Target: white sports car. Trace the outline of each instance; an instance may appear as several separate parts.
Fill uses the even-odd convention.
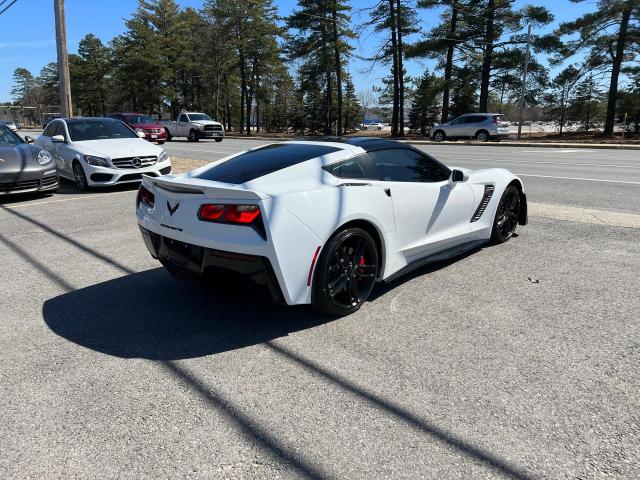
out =
[[[449,168],[428,155],[407,144],[372,138],[353,138],[328,141],[294,141],[271,144],[240,153],[188,173],[154,178],[144,176],[137,198],[137,216],[143,237],[151,254],[176,276],[197,276],[229,270],[249,275],[258,283],[267,285],[276,300],[290,305],[310,303],[322,311],[335,315],[346,315],[358,309],[370,294],[375,282],[388,281],[426,263],[453,257],[488,241],[504,242],[513,235],[518,224],[527,224],[527,204],[521,180],[505,169],[470,170]]]

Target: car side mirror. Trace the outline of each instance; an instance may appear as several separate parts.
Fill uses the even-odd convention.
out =
[[[51,141],[54,143],[66,143],[66,141],[63,135],[55,135],[51,137]]]
[[[138,137],[143,138],[145,138],[145,133],[143,132],[137,132]]]
[[[33,137],[29,136],[25,136],[24,138],[27,144],[33,144],[35,140],[34,139]]]
[[[458,183],[463,182],[465,181],[464,174],[462,171],[454,169],[451,174],[451,179],[450,177],[451,182]]]

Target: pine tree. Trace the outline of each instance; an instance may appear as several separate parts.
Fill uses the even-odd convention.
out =
[[[616,106],[619,78],[623,67],[632,63],[637,57],[640,44],[640,2],[636,0],[598,0],[594,13],[588,13],[578,18],[574,21],[561,24],[556,33],[560,36],[569,36],[569,41],[557,48],[558,53],[557,62],[567,59],[581,52],[587,52],[587,57],[584,62],[584,69],[595,72],[609,72],[609,79],[608,100],[604,131],[604,135],[612,135],[616,117]],[[571,0],[575,3],[580,3],[585,0]]]
[[[439,98],[444,86],[443,81],[427,71],[423,75],[419,80],[411,107],[409,118],[410,127],[414,132],[419,131],[422,136],[427,135],[427,128],[438,120],[440,109],[440,105]]]

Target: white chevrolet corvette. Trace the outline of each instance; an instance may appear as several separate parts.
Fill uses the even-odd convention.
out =
[[[428,155],[407,144],[371,138],[355,138],[326,141],[294,141],[271,144],[240,153],[185,174],[153,178],[144,176],[137,198],[137,216],[143,237],[150,253],[175,275],[182,277],[221,273],[226,269],[248,275],[258,283],[267,285],[275,300],[291,305],[311,303],[320,310],[335,315],[344,315],[356,311],[370,295],[375,282],[388,281],[424,264],[453,257],[488,241],[504,242],[513,235],[518,224],[525,225],[527,221],[527,204],[521,180],[506,169],[465,170],[449,168]]]

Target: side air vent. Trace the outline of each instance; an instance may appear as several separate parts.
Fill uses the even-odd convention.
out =
[[[485,185],[484,193],[481,201],[470,221],[471,223],[475,222],[479,220],[483,214],[493,194],[495,187],[492,185]]]

